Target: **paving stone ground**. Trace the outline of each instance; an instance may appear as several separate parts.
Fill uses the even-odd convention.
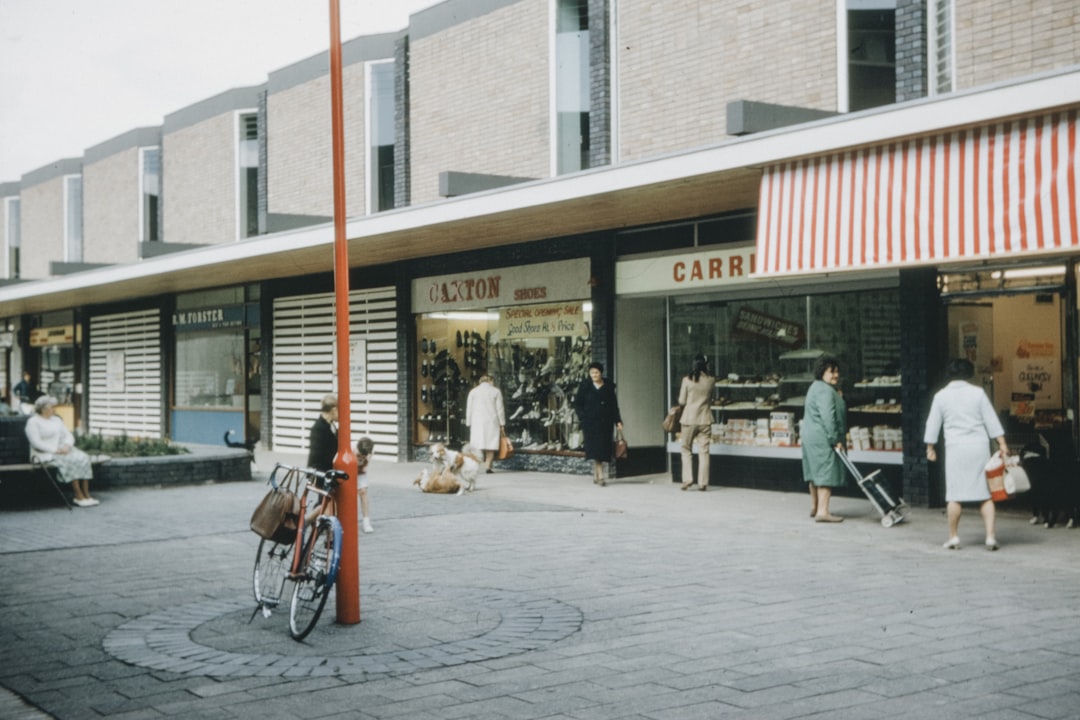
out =
[[[681,492],[663,476],[635,478],[596,488],[588,478],[537,473],[483,475],[478,492],[460,497],[420,494],[410,484],[420,465],[376,463],[371,472],[374,534],[360,536],[360,624],[337,625],[335,597],[305,643],[290,640],[286,609],[252,619],[251,570],[258,538],[246,528],[251,511],[266,490],[262,482],[102,491],[102,506],[69,512],[56,505],[0,507],[0,642],[0,718],[222,718],[599,719],[976,717],[993,719],[1080,718],[1080,530],[1030,526],[1019,502],[1001,512],[998,553],[985,552],[976,512],[964,514],[961,551],[943,551],[944,519],[940,510],[915,509],[904,524],[884,529],[866,500],[839,497],[833,508],[848,518],[839,526],[812,523],[806,495],[713,487],[708,493]],[[260,455],[260,470],[267,470],[276,456]]]

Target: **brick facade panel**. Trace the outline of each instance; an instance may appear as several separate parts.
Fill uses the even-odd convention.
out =
[[[726,140],[726,103],[744,99],[831,111],[837,107],[836,36],[835,5],[814,0],[790,0],[768,4],[748,1],[672,0],[661,3],[650,0],[627,0],[618,4],[617,47],[620,160],[625,161]]]
[[[276,214],[333,216],[332,132],[330,78],[326,75],[267,97],[268,128],[267,145],[269,174],[268,181],[268,212]],[[343,110],[345,131],[346,189],[347,215],[352,216],[364,215],[366,206],[365,157],[366,147],[365,114],[365,64],[357,63],[343,68]]]
[[[956,89],[960,90],[1080,64],[1080,5],[1074,0],[984,0],[956,4]]]
[[[236,167],[237,139],[236,114],[231,111],[164,136],[162,153],[163,197],[163,241],[170,243],[219,244],[235,242],[237,238],[236,195]]]
[[[421,204],[439,199],[439,172],[454,171],[538,178],[550,176],[550,124],[549,77],[550,69],[548,0],[525,0],[452,26],[434,35],[413,40],[410,45],[411,158],[412,204]]]
[[[139,149],[131,148],[83,167],[84,230],[84,261],[91,263],[130,263],[139,260]]]
[[[22,241],[20,259],[22,278],[37,279],[50,277],[50,262],[63,261],[65,256],[64,229],[63,178],[57,177],[21,191],[21,229]]]

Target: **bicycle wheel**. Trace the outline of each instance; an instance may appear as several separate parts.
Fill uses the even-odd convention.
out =
[[[253,589],[256,602],[264,608],[274,608],[280,603],[286,578],[291,565],[291,545],[280,544],[268,539],[264,539],[260,542],[255,561],[253,573]]]
[[[340,560],[341,527],[336,517],[321,517],[304,544],[302,577],[295,580],[290,609],[290,634],[296,640],[302,640],[310,633],[320,616],[335,581]]]

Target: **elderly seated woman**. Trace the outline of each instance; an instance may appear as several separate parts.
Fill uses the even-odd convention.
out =
[[[82,507],[96,506],[100,502],[89,495],[88,485],[92,475],[91,459],[88,455],[74,446],[74,437],[55,413],[55,407],[58,402],[56,398],[46,395],[37,399],[34,404],[34,414],[27,421],[25,431],[30,444],[32,457],[42,462],[46,462],[56,467],[61,481],[72,485],[75,505]]]

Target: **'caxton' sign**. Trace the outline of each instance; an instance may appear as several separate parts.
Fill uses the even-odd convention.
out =
[[[413,311],[419,313],[455,310],[465,310],[583,299],[589,297],[589,262],[586,258],[576,259],[415,279],[412,284]]]

